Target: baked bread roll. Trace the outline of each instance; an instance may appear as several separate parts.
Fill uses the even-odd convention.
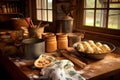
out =
[[[93,46],[96,46],[93,40],[88,40],[88,43]]]
[[[89,41],[84,41],[78,44],[77,46],[77,50],[81,52],[92,53],[92,54],[95,53],[101,53],[99,54],[109,52],[111,51],[110,47],[106,44],[102,44],[101,42],[96,42],[96,43],[92,40],[87,40]]]
[[[89,40],[88,42],[93,49],[96,50],[97,47],[93,40]],[[94,52],[95,52],[95,51],[94,50]]]
[[[90,44],[86,41],[82,42],[83,45],[85,50],[88,48],[86,47],[90,47]]]
[[[102,46],[102,43],[98,42],[96,42],[96,46],[98,47]]]
[[[77,46],[77,50],[81,52],[84,52],[85,50],[85,49],[82,43],[79,43]]]
[[[103,50],[101,48],[97,47],[94,49],[94,53],[103,53]]]
[[[106,44],[104,44],[101,46],[100,47],[103,51],[105,53],[111,51],[110,47]]]
[[[92,40],[89,40],[89,42],[86,41],[84,42],[83,43],[85,50],[86,53],[94,53],[94,48],[93,47],[95,46],[90,46],[94,44]]]
[[[94,53],[94,49],[90,46],[87,46],[86,50],[84,51],[87,53]]]

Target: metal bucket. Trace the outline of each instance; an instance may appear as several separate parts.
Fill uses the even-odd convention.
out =
[[[43,39],[29,38],[30,39],[25,39],[22,41],[23,45],[23,51],[25,60],[26,59],[35,59],[39,57],[39,55],[44,53],[45,51],[45,41]]]
[[[65,16],[64,18],[63,16],[62,25],[62,32],[65,33],[72,33],[73,25],[73,18],[69,16]]]

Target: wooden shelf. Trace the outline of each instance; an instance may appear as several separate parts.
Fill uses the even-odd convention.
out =
[[[18,14],[22,15],[22,13],[0,13],[0,15],[13,15]]]
[[[1,0],[0,1],[0,14],[9,14],[14,13],[12,14],[16,13],[20,13],[21,12],[20,8],[22,7],[20,7],[21,3],[20,5],[21,1],[19,0],[3,0],[5,1]]]
[[[8,1],[6,2],[11,1],[9,2],[14,1],[21,1],[19,0],[0,0],[1,3],[1,1],[5,2]]]

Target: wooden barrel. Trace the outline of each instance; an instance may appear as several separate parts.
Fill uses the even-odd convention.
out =
[[[52,36],[47,36],[45,39],[45,52],[53,52],[57,50],[57,45],[56,36],[54,35],[50,35]]]
[[[68,48],[68,38],[67,34],[63,33],[58,33],[56,34],[57,36],[57,48],[60,49],[64,49]]]

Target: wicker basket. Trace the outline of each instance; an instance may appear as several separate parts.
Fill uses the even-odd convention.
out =
[[[14,27],[15,29],[21,29],[21,27],[29,27],[29,24],[31,19],[30,18],[12,18],[10,20],[12,27]],[[26,21],[26,20],[28,20]],[[28,22],[27,21],[28,21]]]

